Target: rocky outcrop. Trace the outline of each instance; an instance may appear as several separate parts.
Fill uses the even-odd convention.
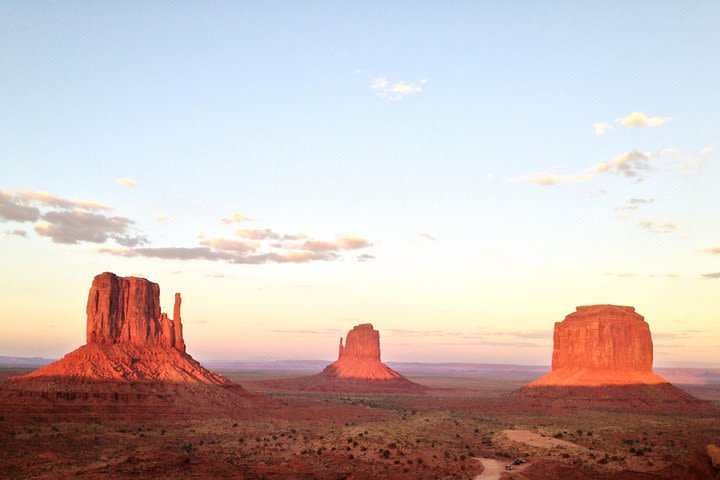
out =
[[[650,412],[691,412],[702,411],[708,408],[708,404],[671,385],[663,378],[653,373],[653,347],[649,327],[642,316],[636,313],[633,307],[607,305],[580,306],[561,322],[555,323],[552,372],[510,394],[515,404],[538,410],[593,408],[616,410],[640,410]]]
[[[356,326],[348,332],[344,347],[341,337],[339,347],[338,360],[330,365],[322,372],[326,375],[343,378],[352,378],[368,380],[385,380],[401,378],[400,374],[386,366],[380,359],[380,340],[379,331],[375,330],[370,323]]]
[[[89,292],[87,306],[87,328],[86,339],[87,343],[102,343],[106,344],[125,343],[141,346],[160,346],[166,348],[174,348],[185,353],[185,343],[183,338],[180,314],[181,298],[179,292],[175,296],[173,320],[169,319],[166,314],[161,312],[159,299],[160,291],[159,285],[143,278],[131,277],[120,277],[108,271],[95,277]]]
[[[224,377],[205,368],[186,353],[180,316],[181,296],[176,294],[172,320],[160,310],[158,285],[143,278],[122,277],[106,272],[95,277],[89,292],[87,307],[87,343],[54,362],[26,375],[11,378],[0,387],[0,409],[15,416],[49,414],[55,417],[68,415],[72,418],[88,415],[99,417],[130,414],[150,416],[196,414],[204,411],[227,412],[245,405],[247,395],[243,388]]]
[[[633,370],[640,372],[652,372],[653,348],[649,327],[642,316],[635,312],[635,307],[606,305],[578,306],[575,313],[567,315],[564,321],[555,324],[552,369],[577,368]]]
[[[380,341],[380,334],[370,323],[358,325],[348,332],[344,344],[341,336],[339,343],[337,360],[329,365],[320,373],[310,376],[268,380],[255,383],[274,390],[328,392],[344,392],[362,394],[366,393],[423,394],[427,387],[411,381],[381,362]]]
[[[575,313],[570,314],[561,322],[555,324],[551,373],[535,381],[530,385],[568,385],[583,386],[649,384],[668,383],[652,372],[653,356],[653,347],[649,326],[633,307],[608,305],[578,306]]]

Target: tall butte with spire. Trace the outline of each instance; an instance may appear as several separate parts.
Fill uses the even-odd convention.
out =
[[[142,277],[120,277],[108,271],[95,277],[89,291],[87,305],[86,344],[69,353],[59,360],[26,375],[11,378],[0,388],[0,403],[10,397],[23,397],[27,400],[52,401],[99,399],[99,401],[131,397],[141,403],[148,399],[165,399],[166,403],[181,404],[185,393],[186,406],[191,406],[193,397],[200,401],[210,395],[215,403],[231,400],[244,390],[226,378],[205,368],[187,353],[181,320],[181,295],[176,293],[172,320],[160,310],[160,286]],[[45,400],[38,400],[38,393]]]
[[[546,398],[557,404],[580,405],[606,404],[615,407],[629,406],[638,407],[649,407],[653,409],[697,407],[704,403],[672,385],[666,380],[653,372],[653,345],[649,325],[631,306],[593,305],[578,307],[562,321],[555,322],[551,372],[520,389],[514,394],[539,399]]]
[[[397,372],[390,368],[381,361],[380,348],[380,336],[379,331],[375,330],[371,323],[357,325],[347,333],[345,347],[341,336],[339,343],[338,360],[326,367],[321,374],[341,378],[352,378],[368,380],[386,380],[404,378]]]
[[[414,391],[423,390],[424,387],[407,379],[381,361],[380,340],[380,332],[374,329],[371,323],[357,325],[347,333],[344,346],[342,337],[340,338],[338,352],[338,359],[329,365],[315,377],[322,379],[333,381],[338,385],[349,382],[360,389],[364,385],[369,391],[377,389],[404,390]]]

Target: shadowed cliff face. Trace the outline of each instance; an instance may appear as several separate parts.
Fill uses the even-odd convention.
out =
[[[145,345],[153,345],[176,349],[185,352],[180,313],[181,298],[179,292],[175,296],[174,319],[170,320],[160,309],[159,295],[160,291],[159,285],[143,278],[129,277],[119,277],[112,273],[106,272],[95,277],[89,292],[87,306],[87,329],[86,340],[88,344],[95,343],[127,343],[140,346]]]
[[[561,322],[555,323],[552,363],[552,372],[532,383],[531,386],[546,385],[571,385],[580,386],[646,384],[667,383],[664,379],[652,373],[653,347],[649,327],[642,316],[636,313],[633,307],[607,305],[579,306],[576,312],[569,315]]]

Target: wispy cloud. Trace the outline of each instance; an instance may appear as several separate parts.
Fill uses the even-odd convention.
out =
[[[598,136],[601,136],[605,134],[608,130],[613,128],[612,125],[606,122],[600,122],[593,125],[595,134]]]
[[[27,231],[23,229],[14,229],[12,230],[7,232],[7,235],[10,235],[23,237],[27,237]]]
[[[637,177],[643,172],[650,170],[649,162],[652,158],[652,154],[640,152],[635,150],[620,155],[608,162],[603,162],[596,165],[592,168],[592,173],[604,173],[612,170],[616,170],[626,177]]]
[[[131,178],[124,177],[122,178],[117,179],[117,184],[121,186],[126,187],[132,188],[138,185],[136,180]]]
[[[275,232],[270,229],[242,229],[235,232],[234,235],[241,238],[256,240],[275,239],[279,239],[282,237],[279,233]]]
[[[304,250],[319,252],[345,250],[354,250],[368,247],[372,245],[368,240],[354,235],[338,235],[336,239],[332,241],[310,239],[303,241],[301,248]]]
[[[720,272],[714,272],[712,273],[707,273],[701,274],[701,277],[705,279],[720,279]]]
[[[656,152],[642,152],[635,150],[623,153],[607,162],[601,162],[590,168],[585,173],[571,174],[562,174],[540,173],[532,175],[512,178],[511,182],[518,183],[533,184],[543,186],[552,186],[570,183],[584,182],[594,176],[610,172],[614,172],[627,178],[632,178],[639,182],[654,169],[650,161],[667,156],[677,156],[680,152],[673,148],[666,148]]]
[[[44,192],[21,190],[13,192],[0,190],[0,222],[32,222],[36,234],[49,238],[56,243],[69,244],[90,243],[103,244],[111,241],[117,245],[100,248],[98,252],[124,257],[142,257],[173,260],[197,260],[220,261],[232,264],[299,263],[340,260],[347,257],[363,261],[375,258],[365,251],[352,256],[348,253],[364,250],[372,246],[370,241],[360,236],[342,233],[330,240],[312,238],[305,234],[282,234],[270,229],[238,230],[232,238],[220,237],[209,238],[201,233],[198,244],[190,246],[151,246],[148,238],[136,231],[135,222],[127,217],[119,215],[109,215],[103,212],[113,208],[96,202],[64,199]],[[249,220],[246,216],[236,213],[221,221],[228,224]],[[6,233],[22,236],[28,235],[24,229],[16,229]],[[166,217],[158,215],[156,221],[164,221]]]
[[[705,248],[704,253],[706,253],[714,255],[720,255],[720,246],[716,246],[714,247]]]
[[[602,136],[615,125],[625,128],[635,128],[658,127],[664,125],[672,120],[671,117],[652,117],[640,112],[633,112],[624,117],[618,118],[612,123],[606,122],[605,121],[596,123],[593,125],[594,131],[597,136]]]
[[[634,205],[642,205],[649,204],[654,202],[654,199],[650,198],[642,198],[632,197],[628,202],[629,204]]]
[[[115,240],[118,244],[131,247],[147,243],[146,238],[139,236],[131,236],[125,235],[133,221],[121,216],[108,217],[104,215],[80,210],[72,210],[70,211],[51,211],[42,215],[43,220],[35,226],[35,231],[40,235],[50,237],[55,243],[76,244],[81,242],[98,243],[104,243],[110,239]]]
[[[221,223],[226,224],[238,223],[246,221],[252,221],[253,219],[241,213],[237,212],[229,216],[221,219]]]
[[[658,222],[650,220],[645,220],[638,223],[642,229],[655,233],[668,233],[676,231],[679,227],[676,223],[669,221],[662,222]]]
[[[428,232],[421,232],[417,235],[421,238],[427,240],[436,240],[436,237],[432,234]]]
[[[89,243],[103,243],[113,239],[119,246],[134,247],[147,243],[147,239],[141,235],[132,233],[133,222],[125,216],[107,216],[103,211],[112,210],[112,207],[94,202],[61,198],[48,193],[25,190],[19,190],[14,192],[0,191],[0,221],[30,222],[35,223],[34,230],[39,235],[49,237],[53,242],[66,244]]]
[[[213,239],[202,239],[200,243],[205,246],[224,251],[243,252],[251,252],[256,251],[260,245],[257,241],[241,241],[232,239],[220,238],[215,238]]]
[[[586,182],[591,177],[587,174],[567,174],[563,175],[544,173],[539,173],[534,175],[517,177],[510,180],[515,183],[531,184],[543,186],[552,186],[570,183]]]
[[[618,119],[617,122],[624,127],[630,128],[659,127],[671,121],[671,117],[650,117],[640,112],[633,112],[625,117]]]
[[[155,217],[156,222],[159,223],[163,223],[167,221],[168,219],[165,215],[161,215],[161,214]]]
[[[201,246],[193,247],[154,247],[132,248],[102,248],[99,252],[126,257],[144,257],[171,260],[197,260],[220,261],[233,264],[298,263],[307,263],[319,261],[332,261],[342,259],[344,251],[363,249],[371,246],[370,242],[363,238],[351,235],[338,235],[335,241],[311,240],[295,244],[275,243],[268,243],[261,240],[238,240],[223,238],[207,238],[201,237],[200,242]],[[280,235],[282,239],[286,235]]]
[[[372,260],[376,258],[374,255],[368,254],[361,254],[356,257],[357,261],[362,262],[364,262]]]
[[[418,82],[391,81],[386,78],[381,76],[373,80],[370,85],[370,88],[375,91],[377,95],[388,100],[399,101],[410,95],[415,95],[421,93],[423,90],[422,85],[426,84],[428,80],[421,80]]]
[[[40,216],[40,210],[36,207],[22,204],[9,192],[0,191],[0,219],[7,221],[24,222],[34,222],[38,220]]]
[[[97,210],[114,210],[109,206],[95,202],[78,200],[73,200],[55,196],[47,192],[26,190],[21,189],[14,192],[16,198],[21,201],[28,202],[36,202],[49,207],[54,207],[64,209],[73,209],[77,208],[94,211]]]

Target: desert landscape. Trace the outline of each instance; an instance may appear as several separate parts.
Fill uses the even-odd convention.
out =
[[[716,0],[604,2],[370,1],[277,0],[272,2],[117,2],[0,0],[0,480],[207,480],[720,480],[720,188],[720,2]]]
[[[486,366],[482,374],[473,373],[471,364],[457,371],[448,366],[416,364],[407,378],[381,362],[380,333],[369,324],[356,325],[339,344],[338,360],[311,376],[306,371],[224,364],[217,373],[207,369],[186,353],[181,320],[181,295],[176,293],[173,319],[160,311],[160,286],[140,277],[119,277],[107,271],[95,277],[88,293],[86,330],[87,344],[38,370],[26,367],[18,360],[3,369],[0,387],[0,461],[4,478],[320,478],[403,478],[544,479],[717,478],[719,468],[715,444],[720,433],[720,404],[694,397],[652,372],[652,341],[647,322],[631,308],[606,305],[583,307],[556,324],[552,372],[526,384],[535,373],[518,366],[508,374],[499,366]]]

